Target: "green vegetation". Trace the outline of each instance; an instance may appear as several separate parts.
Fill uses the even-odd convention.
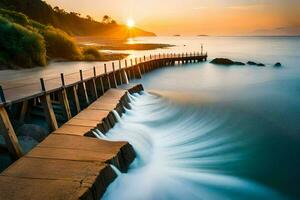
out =
[[[128,55],[129,54],[121,53],[99,53],[99,50],[95,47],[84,47],[83,50],[83,59],[87,61],[103,61],[116,60],[120,60],[127,57]]]
[[[85,60],[93,61],[94,60],[100,59],[101,56],[99,52],[96,48],[92,47],[87,47],[89,48],[84,48],[83,51],[83,53]]]
[[[46,26],[32,20],[23,14],[3,9],[0,9],[0,48],[0,65],[11,67],[25,67],[42,66],[46,64],[47,59],[56,58],[61,58],[69,60],[81,60],[82,56],[80,49],[70,36],[69,36],[64,32],[58,29],[56,29],[50,26]]]
[[[79,47],[72,37],[63,31],[51,26],[46,26],[30,19],[24,14],[3,9],[0,9],[0,69],[9,68],[27,68],[37,66],[46,66],[47,60],[55,58],[76,61],[80,60],[91,61],[104,61],[118,59],[122,59],[129,55],[125,54],[117,54],[101,53],[94,47],[84,48]]]
[[[44,29],[39,32],[44,36],[46,43],[47,55],[51,58],[61,58],[69,60],[81,60],[82,57],[80,49],[77,45],[73,39],[64,32],[58,29],[52,28],[53,27],[48,27]]]
[[[112,37],[127,38],[133,36],[155,36],[154,33],[147,32],[137,28],[134,28],[129,32],[126,26],[117,24],[118,23],[109,16],[105,15],[100,23],[88,15],[86,17],[82,17],[79,13],[73,12],[67,12],[63,9],[56,7],[53,8],[45,2],[40,0],[0,0],[0,7],[5,9],[12,10],[23,13],[32,19],[42,24],[50,25],[54,27],[62,30],[71,35],[84,36],[88,36],[95,35],[105,37]]]
[[[11,67],[21,66],[24,67],[29,67],[39,65],[46,65],[46,53],[45,42],[42,36],[35,32],[29,30],[0,16],[0,65],[7,65]]]
[[[128,56],[128,54],[118,53],[110,54],[112,53],[99,53],[99,50],[95,47],[84,47],[83,50],[83,56],[85,61],[101,61],[118,60],[123,59]]]
[[[85,18],[81,17],[80,14],[72,12],[69,13],[57,7],[53,8],[42,0],[0,0],[0,69],[9,68],[26,68],[46,65],[48,60],[56,58],[75,61],[80,60],[95,61],[119,59],[126,57],[128,54],[122,54],[100,53],[101,48],[82,48],[74,41],[71,35],[95,35],[106,38],[122,38],[123,40],[129,37],[142,36],[153,36],[153,33],[146,32],[138,28],[134,28],[129,31],[127,27],[119,24],[109,16],[105,15],[100,23],[88,16]],[[125,45],[122,49],[135,49],[131,46]]]

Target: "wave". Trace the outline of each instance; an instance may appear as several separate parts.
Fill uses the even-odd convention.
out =
[[[238,170],[243,168],[252,151],[249,147],[255,143],[256,137],[248,137],[249,127],[241,125],[242,120],[231,121],[235,114],[230,112],[221,112],[210,106],[199,106],[179,105],[169,100],[145,92],[130,96],[132,109],[125,112],[121,119],[118,115],[119,123],[102,138],[115,141],[130,141],[138,155],[126,174],[119,174],[118,178],[110,185],[103,199],[194,199],[261,199],[265,198],[278,199],[284,199],[283,195],[267,186],[251,179]]]

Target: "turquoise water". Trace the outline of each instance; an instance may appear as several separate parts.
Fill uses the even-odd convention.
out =
[[[144,76],[141,81],[148,92],[132,97],[132,110],[128,110],[124,116],[120,119],[120,123],[106,135],[110,140],[127,140],[132,144],[137,153],[137,157],[127,174],[120,174],[104,195],[104,199],[265,199],[300,199],[300,87],[300,38],[276,37],[269,38],[257,37],[204,37],[202,38],[161,38],[153,39],[161,42],[168,41],[178,45],[173,51],[190,50],[196,51],[203,42],[208,51],[210,60],[216,57],[225,57],[244,62],[250,60],[266,63],[267,67],[241,66],[235,66],[227,67],[204,63],[191,64],[158,70]],[[280,62],[284,65],[281,69],[271,66],[276,62]],[[152,42],[150,38],[146,42]]]

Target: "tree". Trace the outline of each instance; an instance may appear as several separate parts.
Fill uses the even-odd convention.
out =
[[[110,16],[106,15],[104,17],[103,15],[102,23],[105,24],[116,24],[116,21],[111,18]]]
[[[89,15],[86,16],[86,17],[89,21],[93,21],[93,18]]]

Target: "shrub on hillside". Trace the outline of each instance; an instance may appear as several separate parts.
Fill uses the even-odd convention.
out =
[[[43,30],[39,31],[43,36],[46,42],[47,55],[51,58],[62,58],[70,60],[80,60],[82,57],[80,49],[72,38],[64,32],[58,29],[56,29],[52,27],[48,27]]]
[[[11,22],[0,15],[0,42],[1,60],[2,64],[6,64],[15,65],[23,67],[31,67],[39,65],[40,66],[46,64],[46,52],[45,43],[43,38],[40,34],[31,31],[15,23]]]
[[[84,48],[83,51],[84,60],[88,61],[92,61],[99,60],[101,59],[101,55],[97,49],[98,48],[92,47],[86,47],[88,48]]]
[[[9,10],[4,9],[0,9],[0,15],[5,18],[12,22],[19,24],[23,26],[28,26],[26,25],[30,24],[30,21],[27,16],[21,13]]]

